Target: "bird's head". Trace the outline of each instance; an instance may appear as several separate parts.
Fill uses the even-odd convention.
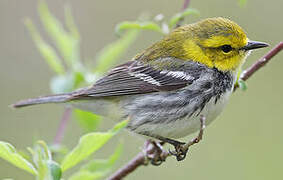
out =
[[[206,65],[211,68],[216,68],[222,71],[236,71],[240,67],[251,50],[268,46],[268,44],[260,42],[252,41],[247,38],[246,34],[240,26],[230,20],[219,17],[217,18],[210,18],[191,24],[177,28],[168,35],[166,37],[149,48],[137,57],[145,61],[151,61],[160,57],[167,57],[169,56],[178,58],[184,60],[191,60],[199,62]]]
[[[188,35],[184,35],[186,37],[183,43],[184,54],[186,59],[191,59],[207,65],[209,67],[214,67],[219,70],[224,71],[235,70],[242,65],[246,57],[251,50],[268,46],[268,44],[249,40],[247,36],[241,27],[235,23],[227,19],[223,18],[209,18],[204,20],[197,23],[181,27],[172,33],[178,33],[182,32]]]

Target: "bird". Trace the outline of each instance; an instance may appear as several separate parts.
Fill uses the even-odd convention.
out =
[[[39,104],[52,103],[57,103],[62,104],[119,120],[128,119],[127,129],[135,133],[157,140],[171,144],[175,147],[175,155],[178,161],[183,160],[188,150],[183,148],[185,143],[176,140],[198,131],[201,124],[200,118],[205,116],[205,125],[209,125],[222,111],[226,105],[237,81],[237,76],[248,55],[252,50],[260,48],[267,47],[267,43],[249,40],[243,29],[236,23],[226,18],[218,17],[205,19],[197,22],[176,28],[162,39],[152,45],[125,63],[115,67],[89,87],[82,88],[68,93],[58,94],[46,96],[20,101],[12,105],[16,108]]]

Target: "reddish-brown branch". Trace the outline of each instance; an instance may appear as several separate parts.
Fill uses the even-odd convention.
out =
[[[269,62],[271,58],[281,51],[283,48],[283,42],[281,42],[279,43],[265,55],[257,61],[251,66],[242,73],[240,78],[245,81],[246,80],[252,76],[256,71]]]
[[[185,0],[181,10],[182,12],[186,10],[188,7],[190,3],[190,0]],[[175,28],[180,27],[182,23],[184,20],[184,18],[180,18],[178,22],[176,24]]]
[[[110,177],[109,176],[108,180],[117,180],[121,179],[126,176],[130,173],[137,169],[139,167],[144,164],[145,160],[145,156],[144,153],[141,152],[136,156],[129,162],[128,163],[128,164],[120,169],[116,172]]]
[[[243,72],[240,77],[241,80],[245,81],[250,78],[253,74],[265,65],[270,61],[272,57],[273,57],[280,52],[283,48],[283,42],[280,42],[272,49],[266,54],[258,60],[255,63],[245,70]],[[236,90],[239,86],[237,85],[235,85],[234,90]]]
[[[147,154],[149,155],[154,153],[156,147],[152,145],[152,144],[148,139],[145,143],[144,148],[144,152],[141,152],[132,159],[132,160],[127,163],[128,164],[117,171],[110,177],[109,176],[108,180],[119,180],[123,178],[135,170],[142,165],[145,165],[146,163],[147,158],[146,155]]]
[[[60,124],[57,131],[56,135],[54,139],[54,144],[60,144],[62,142],[64,135],[66,127],[71,115],[72,111],[72,109],[68,107],[67,107],[64,112],[62,118],[60,122]]]
[[[185,0],[183,5],[182,10],[183,11],[188,8],[190,1],[191,0]]]
[[[277,54],[283,49],[283,42],[281,42],[277,45],[265,55],[257,61],[250,67],[242,73],[241,78],[241,79],[245,81],[250,78],[250,77],[267,63]],[[109,179],[110,180],[119,180],[125,177],[129,174],[135,170],[140,166],[144,165],[146,161],[146,153],[142,153],[142,152],[135,157],[127,164],[112,175]],[[148,146],[145,146],[145,152],[150,152],[148,153],[155,151],[155,146],[151,146],[149,149]],[[170,155],[171,154],[167,154],[165,158]]]

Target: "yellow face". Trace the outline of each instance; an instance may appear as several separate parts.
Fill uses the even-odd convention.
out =
[[[221,18],[211,18],[189,26],[188,27],[192,33],[191,37],[186,39],[183,44],[183,47],[186,53],[188,59],[191,59],[205,64],[209,67],[214,67],[222,71],[235,70],[242,65],[248,51],[243,49],[248,43],[248,39],[246,35],[239,25],[227,19]]]
[[[177,28],[162,40],[154,44],[143,52],[134,58],[144,61],[153,61],[161,57],[175,57],[186,61],[191,60],[199,62],[206,65],[211,68],[216,68],[222,71],[236,71],[243,63],[245,58],[250,50],[267,46],[267,44],[248,40],[247,36],[240,26],[230,20],[223,18],[209,18],[202,21]]]

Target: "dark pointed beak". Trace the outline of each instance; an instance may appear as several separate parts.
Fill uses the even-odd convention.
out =
[[[268,47],[269,45],[269,44],[262,42],[252,41],[248,41],[248,44],[242,48],[241,49],[246,51],[260,48]]]

